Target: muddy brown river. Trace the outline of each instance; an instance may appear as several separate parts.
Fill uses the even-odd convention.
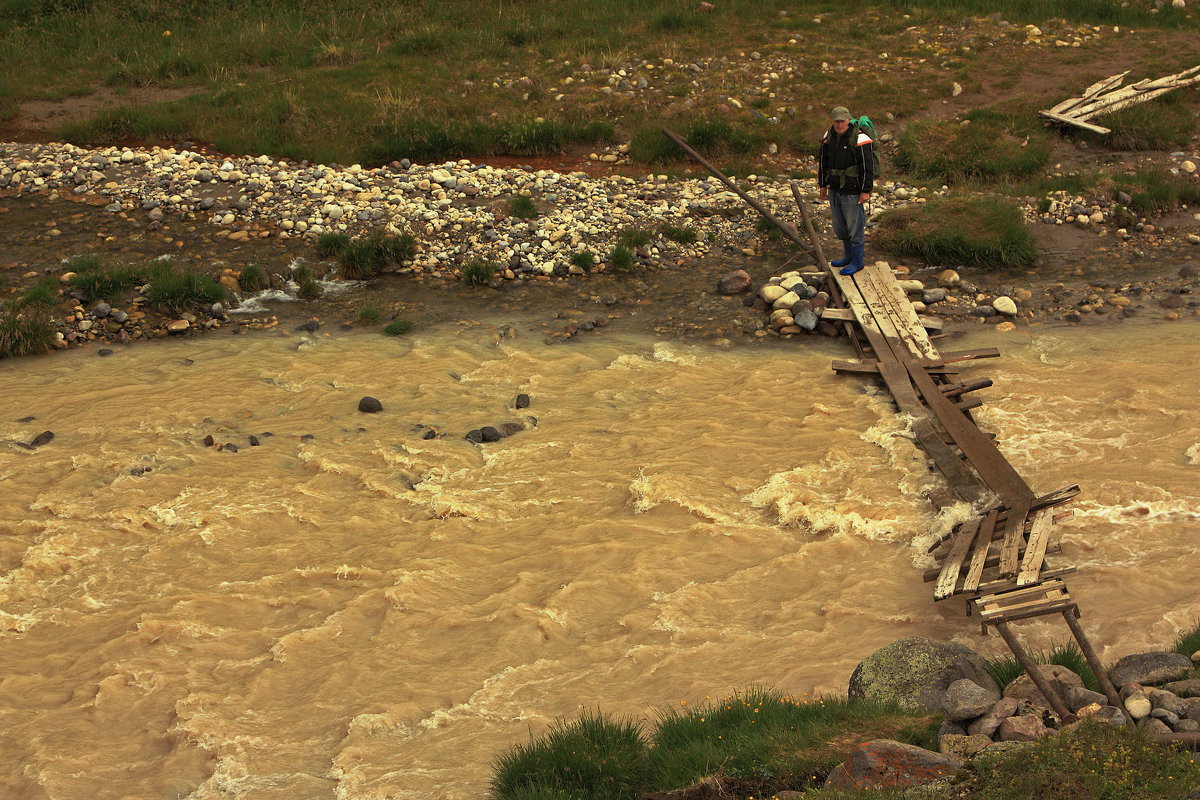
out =
[[[943,526],[921,495],[935,482],[887,396],[863,379],[834,375],[829,361],[850,355],[845,340],[818,339],[722,348],[613,327],[565,342],[545,341],[544,317],[497,310],[429,324],[405,338],[330,326],[135,344],[100,359],[93,348],[0,363],[5,388],[0,401],[0,796],[17,800],[483,798],[496,753],[586,709],[651,719],[658,709],[763,684],[795,693],[843,692],[854,665],[875,649],[906,635],[961,642],[990,656],[1002,648],[955,604],[934,605],[921,576],[929,537]],[[1075,516],[1061,524],[1063,553],[1049,560],[1079,567],[1068,581],[1103,660],[1169,644],[1200,616],[1194,561],[1200,514],[1200,327],[1185,321],[971,333],[953,347],[998,346],[1004,355],[966,373],[995,379],[977,416],[1037,493],[1080,484]],[[507,422],[526,426],[507,440],[476,446],[461,438],[468,429]],[[1041,620],[1018,629],[1034,648],[1064,640],[1065,627]],[[381,400],[381,414],[356,410],[365,394]],[[47,429],[55,438],[33,451],[20,446]]]

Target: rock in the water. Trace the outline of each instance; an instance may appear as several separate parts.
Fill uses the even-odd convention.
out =
[[[515,399],[514,406],[517,409],[523,409],[529,407],[530,403],[530,395],[522,393],[517,395]]]
[[[56,436],[52,431],[46,430],[34,437],[34,438],[30,443],[30,449],[35,449],[50,442]]]
[[[918,747],[890,740],[874,740],[857,746],[848,759],[831,772],[823,787],[828,789],[847,790],[881,788],[898,789],[925,784],[957,772],[963,765],[961,759],[928,751]]]
[[[483,442],[483,435],[481,430],[477,429],[472,429],[465,434],[464,438],[468,441],[477,444]]]
[[[184,319],[178,319],[170,322],[166,325],[167,332],[171,334],[180,334],[185,332],[190,328],[190,323]]]
[[[848,694],[851,699],[894,700],[909,708],[939,709],[947,688],[958,679],[966,678],[987,689],[998,691],[998,687],[988,671],[986,661],[978,654],[962,645],[917,637],[909,637],[893,643],[875,652],[857,666],[849,681]]]
[[[502,436],[507,437],[511,436],[521,431],[525,430],[525,425],[521,423],[511,422],[502,423],[499,429]]]
[[[1191,659],[1181,654],[1172,652],[1149,652],[1129,655],[1119,659],[1110,671],[1110,678],[1116,686],[1124,686],[1129,683],[1150,684],[1159,684],[1187,679],[1192,667]]]
[[[210,434],[205,436],[203,440],[203,444],[207,447],[212,447],[215,443],[215,438]]]
[[[377,413],[383,411],[383,406],[379,400],[370,396],[365,396],[359,400],[358,411],[366,413]]]
[[[941,708],[947,719],[954,722],[959,722],[985,715],[1000,698],[1000,693],[994,689],[987,689],[978,685],[969,679],[960,679],[951,684],[948,688],[941,704]]]
[[[498,441],[503,437],[499,430],[492,426],[485,426],[478,430],[480,430],[481,437],[483,442],[493,442]]]
[[[717,287],[718,293],[726,296],[739,294],[747,291],[750,289],[752,282],[751,276],[744,270],[739,269],[726,275],[719,280]]]

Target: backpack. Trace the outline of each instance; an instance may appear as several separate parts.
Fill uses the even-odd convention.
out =
[[[865,114],[856,119],[854,118],[849,119],[850,125],[865,133],[872,139],[873,145],[872,150],[874,179],[878,182],[881,172],[881,161],[879,151],[879,138],[873,122]]]

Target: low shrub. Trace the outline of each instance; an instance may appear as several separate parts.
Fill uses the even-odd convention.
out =
[[[377,305],[372,303],[370,304],[365,304],[358,309],[356,319],[359,324],[376,324],[380,321],[382,314],[381,308]]]
[[[252,293],[261,291],[269,286],[270,279],[266,271],[261,267],[255,264],[250,264],[241,270],[238,279],[239,288],[244,292]]]
[[[498,267],[495,263],[488,261],[475,259],[466,263],[461,269],[462,278],[466,283],[474,285],[486,284],[498,271]]]
[[[293,269],[292,278],[295,283],[299,285],[309,281],[315,280],[315,274],[313,269],[309,266],[305,264],[300,264]]]
[[[894,254],[919,257],[934,265],[966,264],[982,267],[1015,267],[1031,265],[1037,256],[1037,247],[1033,236],[1026,225],[1021,211],[1013,201],[999,197],[972,197],[952,195],[923,204],[906,207],[887,212],[881,216],[879,228],[873,238],[874,245]]]
[[[653,235],[650,231],[639,228],[631,228],[622,232],[619,237],[619,242],[622,246],[633,249],[647,245],[652,241]]]
[[[24,308],[11,309],[0,312],[0,358],[34,355],[47,352],[55,338],[55,326],[46,310],[35,304]]]
[[[405,334],[410,332],[414,327],[413,321],[407,318],[399,318],[388,323],[384,328],[384,333],[389,336],[396,336]]]
[[[633,271],[635,262],[633,250],[623,245],[619,245],[614,247],[609,256],[609,264],[616,272],[627,273]]]

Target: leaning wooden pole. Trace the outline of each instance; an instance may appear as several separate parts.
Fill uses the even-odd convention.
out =
[[[1077,617],[1077,608],[1063,610],[1063,615],[1073,635],[1103,691],[1110,705],[1125,711],[1125,707],[1115,687],[1112,683],[1103,665],[1082,628]],[[1126,712],[1127,719],[1131,720]]]
[[[806,247],[795,226],[782,222],[769,212],[765,206],[755,200],[742,190],[726,176],[689,146],[682,138],[665,128],[661,130],[665,135],[730,189],[804,251],[815,258],[815,254]]]
[[[1010,629],[1007,622],[1000,621],[993,624],[1027,674],[1057,714],[1064,720],[1073,716],[1059,696],[1042,676],[1039,670]]]
[[[793,183],[790,188],[799,210],[817,260],[818,265],[825,269],[827,264],[823,251],[813,225],[806,205],[796,185]]]

